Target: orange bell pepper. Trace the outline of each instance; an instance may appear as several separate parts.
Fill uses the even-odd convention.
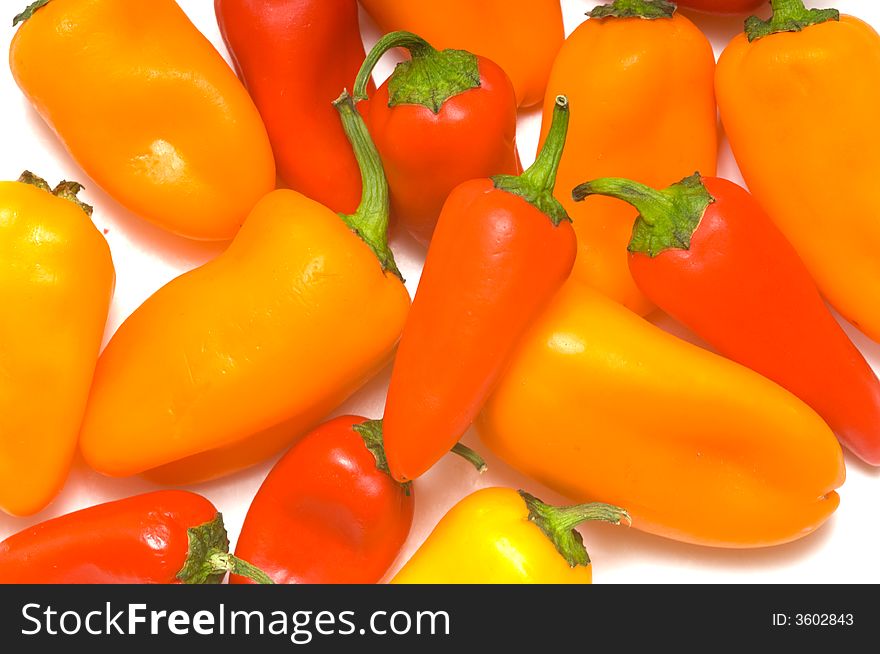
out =
[[[204,240],[232,239],[253,205],[275,186],[275,168],[271,147],[259,113],[241,83],[209,41],[197,30],[174,0],[156,0],[146,3],[127,0],[38,0],[15,19],[22,24],[12,41],[9,62],[16,83],[83,169],[117,201],[140,216],[179,235]]]
[[[440,2],[414,2],[410,0],[360,0],[363,6],[385,33],[402,30],[416,33],[439,50],[450,49],[466,50],[495,62],[507,73],[513,83],[519,106],[529,106],[539,103],[543,98],[552,61],[564,39],[564,29],[561,8],[558,0],[446,0]]]
[[[672,336],[582,284],[569,281],[549,309],[524,338],[507,371],[477,424],[484,443],[513,468],[580,502],[599,501],[627,507],[635,528],[686,542],[723,547],[765,547],[797,539],[818,528],[838,506],[837,488],[844,482],[845,470],[841,448],[827,424],[810,408],[787,391],[749,369]]]
[[[590,17],[569,36],[555,60],[547,91],[541,141],[549,131],[555,94],[566,94],[577,111],[572,114],[569,141],[560,165],[557,189],[570,189],[585,180],[603,177],[624,177],[661,189],[698,170],[707,177],[715,174],[717,155],[717,121],[713,87],[715,62],[711,45],[695,25],[665,2],[654,0],[618,0],[614,4],[594,9]],[[654,307],[636,287],[628,268],[627,249],[637,211],[610,198],[592,197],[583,203],[575,203],[567,191],[558,197],[571,217],[580,243],[573,275],[637,312],[645,314]]]
[[[111,476],[126,476],[153,470],[153,476],[167,483],[185,484],[217,477],[265,459],[305,432],[389,362],[411,303],[387,246],[388,190],[379,157],[349,96],[345,95],[337,103],[363,173],[364,200],[355,215],[344,217],[292,190],[276,190],[258,203],[228,250],[216,259],[173,280],[147,300],[118,329],[99,360],[80,440],[84,459],[98,471]]]
[[[26,172],[18,182],[0,182],[0,300],[4,308],[0,331],[0,509],[14,515],[30,515],[43,509],[61,489],[70,468],[116,280],[108,243],[90,221],[91,208],[75,199],[80,184],[64,181],[52,191],[44,181]]]
[[[843,316],[876,341],[880,341],[880,197],[875,190],[880,173],[880,37],[872,27],[858,19],[830,9],[808,11],[800,0],[776,0],[771,21],[749,20],[748,33],[735,37],[719,60],[716,83],[721,116],[734,153],[750,191],[800,254],[824,296]]]

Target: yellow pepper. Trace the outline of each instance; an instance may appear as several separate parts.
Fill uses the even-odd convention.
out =
[[[576,526],[587,521],[602,521],[617,524],[630,522],[627,512],[619,507],[596,503],[565,507],[552,507],[525,492],[504,488],[486,488],[467,496],[448,512],[413,556],[391,581],[396,584],[590,584],[592,580],[591,562]]]
[[[0,324],[0,509],[16,516],[30,515],[43,509],[61,489],[70,468],[116,280],[108,244],[89,219],[91,208],[75,199],[81,185],[64,181],[53,190],[41,179],[26,172],[18,182],[0,182],[0,302],[4,308]]]

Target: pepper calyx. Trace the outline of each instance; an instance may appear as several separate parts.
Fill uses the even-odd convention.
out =
[[[478,58],[470,52],[450,49],[439,51],[418,35],[404,31],[396,31],[383,36],[368,54],[356,78],[353,95],[356,102],[367,98],[366,88],[373,68],[388,50],[398,47],[408,50],[412,58],[398,64],[388,80],[389,108],[401,105],[421,105],[438,115],[447,99],[481,86],[481,78]]]
[[[591,503],[561,507],[555,507],[547,504],[525,491],[519,490],[519,494],[528,509],[528,520],[537,526],[553,544],[561,556],[566,560],[571,568],[590,565],[590,560],[581,535],[575,528],[580,524],[587,521],[600,521],[618,525],[622,523],[631,524],[631,519],[626,510],[612,505],[601,503]]]
[[[30,18],[33,14],[51,1],[52,0],[37,0],[28,6],[20,13],[14,17],[12,25],[14,27]]]
[[[745,22],[745,32],[749,42],[755,41],[780,32],[799,32],[809,27],[827,22],[839,22],[841,13],[835,9],[807,9],[803,0],[771,0],[773,13],[770,19],[764,20],[756,16],[749,17]]]
[[[602,178],[579,185],[571,192],[574,201],[581,201],[592,195],[601,195],[615,198],[627,202],[638,210],[639,214],[634,224],[628,251],[654,257],[669,249],[689,250],[693,235],[699,226],[708,207],[716,201],[705,186],[699,172],[663,190],[657,190],[632,180],[617,178]]]
[[[547,216],[556,227],[562,222],[571,220],[563,206],[554,196],[555,183],[566,140],[570,115],[569,102],[566,96],[560,94],[556,99],[550,128],[541,150],[532,166],[519,176],[507,175],[499,175],[491,178],[495,188],[521,197]]]
[[[587,15],[591,18],[639,18],[648,20],[665,19],[672,18],[677,9],[675,4],[667,0],[614,0],[614,2],[594,8]]]
[[[87,216],[91,217],[93,213],[93,207],[87,204],[78,198],[78,193],[85,188],[77,182],[71,181],[62,181],[57,184],[54,189],[42,178],[25,169],[17,180],[20,183],[28,184],[45,191],[59,198],[67,200],[73,203],[85,212]]]

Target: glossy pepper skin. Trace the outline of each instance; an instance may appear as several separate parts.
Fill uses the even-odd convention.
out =
[[[64,181],[53,190],[42,180],[26,172],[18,182],[0,182],[0,300],[5,308],[0,326],[0,471],[0,509],[13,515],[30,515],[43,509],[61,489],[70,468],[115,284],[115,272],[108,244],[89,219],[91,208],[75,199],[80,184]]]
[[[579,186],[574,192],[577,198],[599,193],[627,201],[640,212],[629,248],[631,272],[640,289],[658,306],[709,343],[718,352],[754,370],[785,387],[815,409],[855,454],[872,465],[880,465],[880,380],[828,310],[809,273],[796,252],[747,191],[727,180],[695,176],[660,192],[629,180],[601,179]]]
[[[412,59],[400,64],[368,104],[365,119],[383,161],[391,191],[392,217],[423,245],[428,246],[446,198],[460,184],[470,180],[504,174],[514,175],[522,172],[516,148],[517,105],[513,86],[504,71],[490,60],[459,50],[439,52],[418,36],[404,31],[385,35],[375,46],[361,68],[353,93],[356,100],[367,99],[367,82],[376,63],[388,49],[399,46],[409,49]]]
[[[769,4],[769,0],[676,0],[675,4],[681,7],[693,8],[703,12],[723,14],[740,14],[752,11],[761,7]]]
[[[183,491],[158,491],[98,505],[45,521],[11,536],[0,543],[0,584],[187,584],[220,583],[229,570],[251,575],[263,583],[272,582],[252,566],[228,554],[228,540],[221,516],[210,502],[200,495]]]
[[[351,99],[346,95],[337,103],[365,174],[365,199],[355,216],[343,217],[294,191],[278,190],[261,200],[227,251],[216,259],[173,280],[147,300],[120,326],[99,360],[80,440],[85,460],[98,471],[111,476],[125,476],[147,472],[164,483],[183,484],[218,477],[265,459],[308,430],[389,362],[411,303],[387,247],[388,195],[381,164]]]
[[[880,246],[880,199],[874,185],[880,174],[880,129],[876,120],[880,107],[880,36],[867,24],[850,16],[840,16],[833,10],[806,10],[799,0],[774,1],[776,19],[769,23],[750,21],[748,30],[753,42],[744,33],[735,38],[720,57],[716,83],[721,116],[737,161],[750,191],[798,251],[826,299],[846,318],[874,340],[880,340],[880,261],[876,254]],[[803,26],[798,33],[776,32],[778,21],[788,18]]]
[[[350,213],[356,210],[362,194],[359,167],[331,103],[343,88],[351,88],[365,55],[360,33],[356,0],[215,0],[215,11],[220,29],[241,80],[245,83],[265,123],[274,151],[279,177],[291,188],[337,211]]]
[[[484,488],[464,498],[445,515],[420,548],[391,581],[398,584],[592,584],[592,567],[580,534],[574,530],[577,525],[588,520],[599,520],[615,524],[628,523],[629,517],[625,510],[608,505],[592,504],[568,507],[551,507],[525,492],[504,488]]]
[[[576,237],[564,211],[552,195],[557,165],[564,145],[568,118],[568,100],[558,97],[554,130],[534,165],[520,177],[500,177],[468,181],[455,189],[444,205],[394,363],[385,410],[385,445],[391,476],[400,481],[415,479],[429,469],[467,430],[492,389],[519,337],[569,275],[575,257]]]
[[[174,0],[157,0],[147,3],[124,0],[48,0],[31,7],[15,20],[23,20],[10,47],[10,66],[16,82],[44,120],[54,130],[74,159],[108,194],[134,213],[176,234],[203,241],[232,239],[253,205],[275,186],[275,166],[265,128],[247,92],[208,40],[194,26]]]
[[[795,540],[818,528],[839,505],[836,488],[843,484],[845,473],[842,451],[832,432],[814,411],[781,387],[740,365],[674,337],[584,285],[570,281],[521,342],[509,368],[476,424],[484,444],[513,468],[577,501],[601,501],[627,507],[633,527],[680,541],[720,547],[763,547]]]
[[[715,173],[717,153],[717,121],[713,85],[715,62],[712,47],[700,30],[684,16],[652,0],[619,1],[599,8],[569,36],[554,63],[547,94],[566,93],[576,110],[571,119],[569,142],[560,165],[558,183],[560,201],[573,220],[578,239],[577,261],[572,275],[640,314],[648,313],[653,306],[637,288],[628,269],[626,250],[635,214],[630,207],[606,198],[594,197],[583,203],[573,202],[568,190],[587,179],[610,176],[634,179],[654,187],[663,187],[699,170],[708,175]],[[542,140],[549,129],[552,103],[545,104]]]
[[[448,0],[441,2],[414,2],[410,0],[361,0],[362,5],[385,33],[403,30],[416,33],[439,49],[449,48],[467,50],[497,63],[512,80],[519,106],[529,106],[539,103],[544,96],[547,79],[552,62],[564,39],[564,30],[561,7],[557,0]]]
[[[236,546],[236,555],[249,561],[265,572],[277,583],[327,583],[374,584],[379,582],[396,559],[411,529],[415,502],[415,491],[411,484],[400,484],[390,477],[384,455],[381,422],[355,416],[342,416],[326,422],[298,441],[271,471],[251,504]],[[480,471],[486,466],[473,452],[463,447],[462,455],[470,459]],[[230,583],[254,583],[246,577],[231,576]]]

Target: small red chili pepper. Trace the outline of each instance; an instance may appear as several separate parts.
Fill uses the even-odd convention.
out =
[[[200,495],[183,491],[158,491],[98,505],[46,521],[19,532],[0,543],[0,583],[35,584],[127,584],[144,583],[165,584],[180,583],[191,584],[220,583],[228,571],[249,576],[259,583],[273,583],[260,570],[228,553],[229,543],[221,515],[209,501]]]
[[[279,176],[291,188],[339,212],[354,213],[361,198],[361,179],[358,165],[332,104],[343,88],[350,88],[365,55],[359,28],[356,0],[215,0],[215,11],[220,29],[238,73],[251,95],[265,123],[274,152]]]
[[[394,32],[381,38],[365,60],[356,80],[353,95],[356,101],[367,99],[367,85],[376,62],[391,48],[402,47],[410,51],[411,59],[398,65],[388,80],[382,84],[365,111],[365,120],[383,161],[391,192],[391,215],[424,246],[429,242],[446,198],[457,185],[473,179],[522,172],[516,148],[517,101],[513,85],[503,70],[490,60],[459,50],[437,51],[423,39],[409,32]]]
[[[410,314],[407,319],[392,374],[385,412],[385,440],[387,457],[392,477],[402,481],[416,478],[433,465],[469,427],[485,402],[520,336],[570,274],[576,255],[576,237],[563,206],[552,196],[570,114],[566,97],[558,96],[549,134],[535,164],[520,177],[504,176],[469,181],[455,188],[443,208]]]
[[[816,410],[854,453],[872,465],[880,465],[880,381],[829,311],[799,255],[748,192],[727,180],[696,175],[660,191],[629,180],[606,178],[582,184],[572,191],[576,201],[595,194],[616,197],[629,203],[640,211],[629,247],[629,266],[638,287],[657,305],[711,344],[717,351],[780,384]]]
[[[356,416],[344,416],[328,421],[297,442],[271,471],[251,504],[236,547],[236,555],[245,558],[264,571],[277,583],[378,583],[396,558],[410,531],[414,508],[414,495],[410,484],[400,484],[389,476],[383,446],[382,422]],[[458,444],[452,451],[469,460],[481,472],[486,465],[476,453]],[[232,575],[229,583],[254,583],[248,578]]]

